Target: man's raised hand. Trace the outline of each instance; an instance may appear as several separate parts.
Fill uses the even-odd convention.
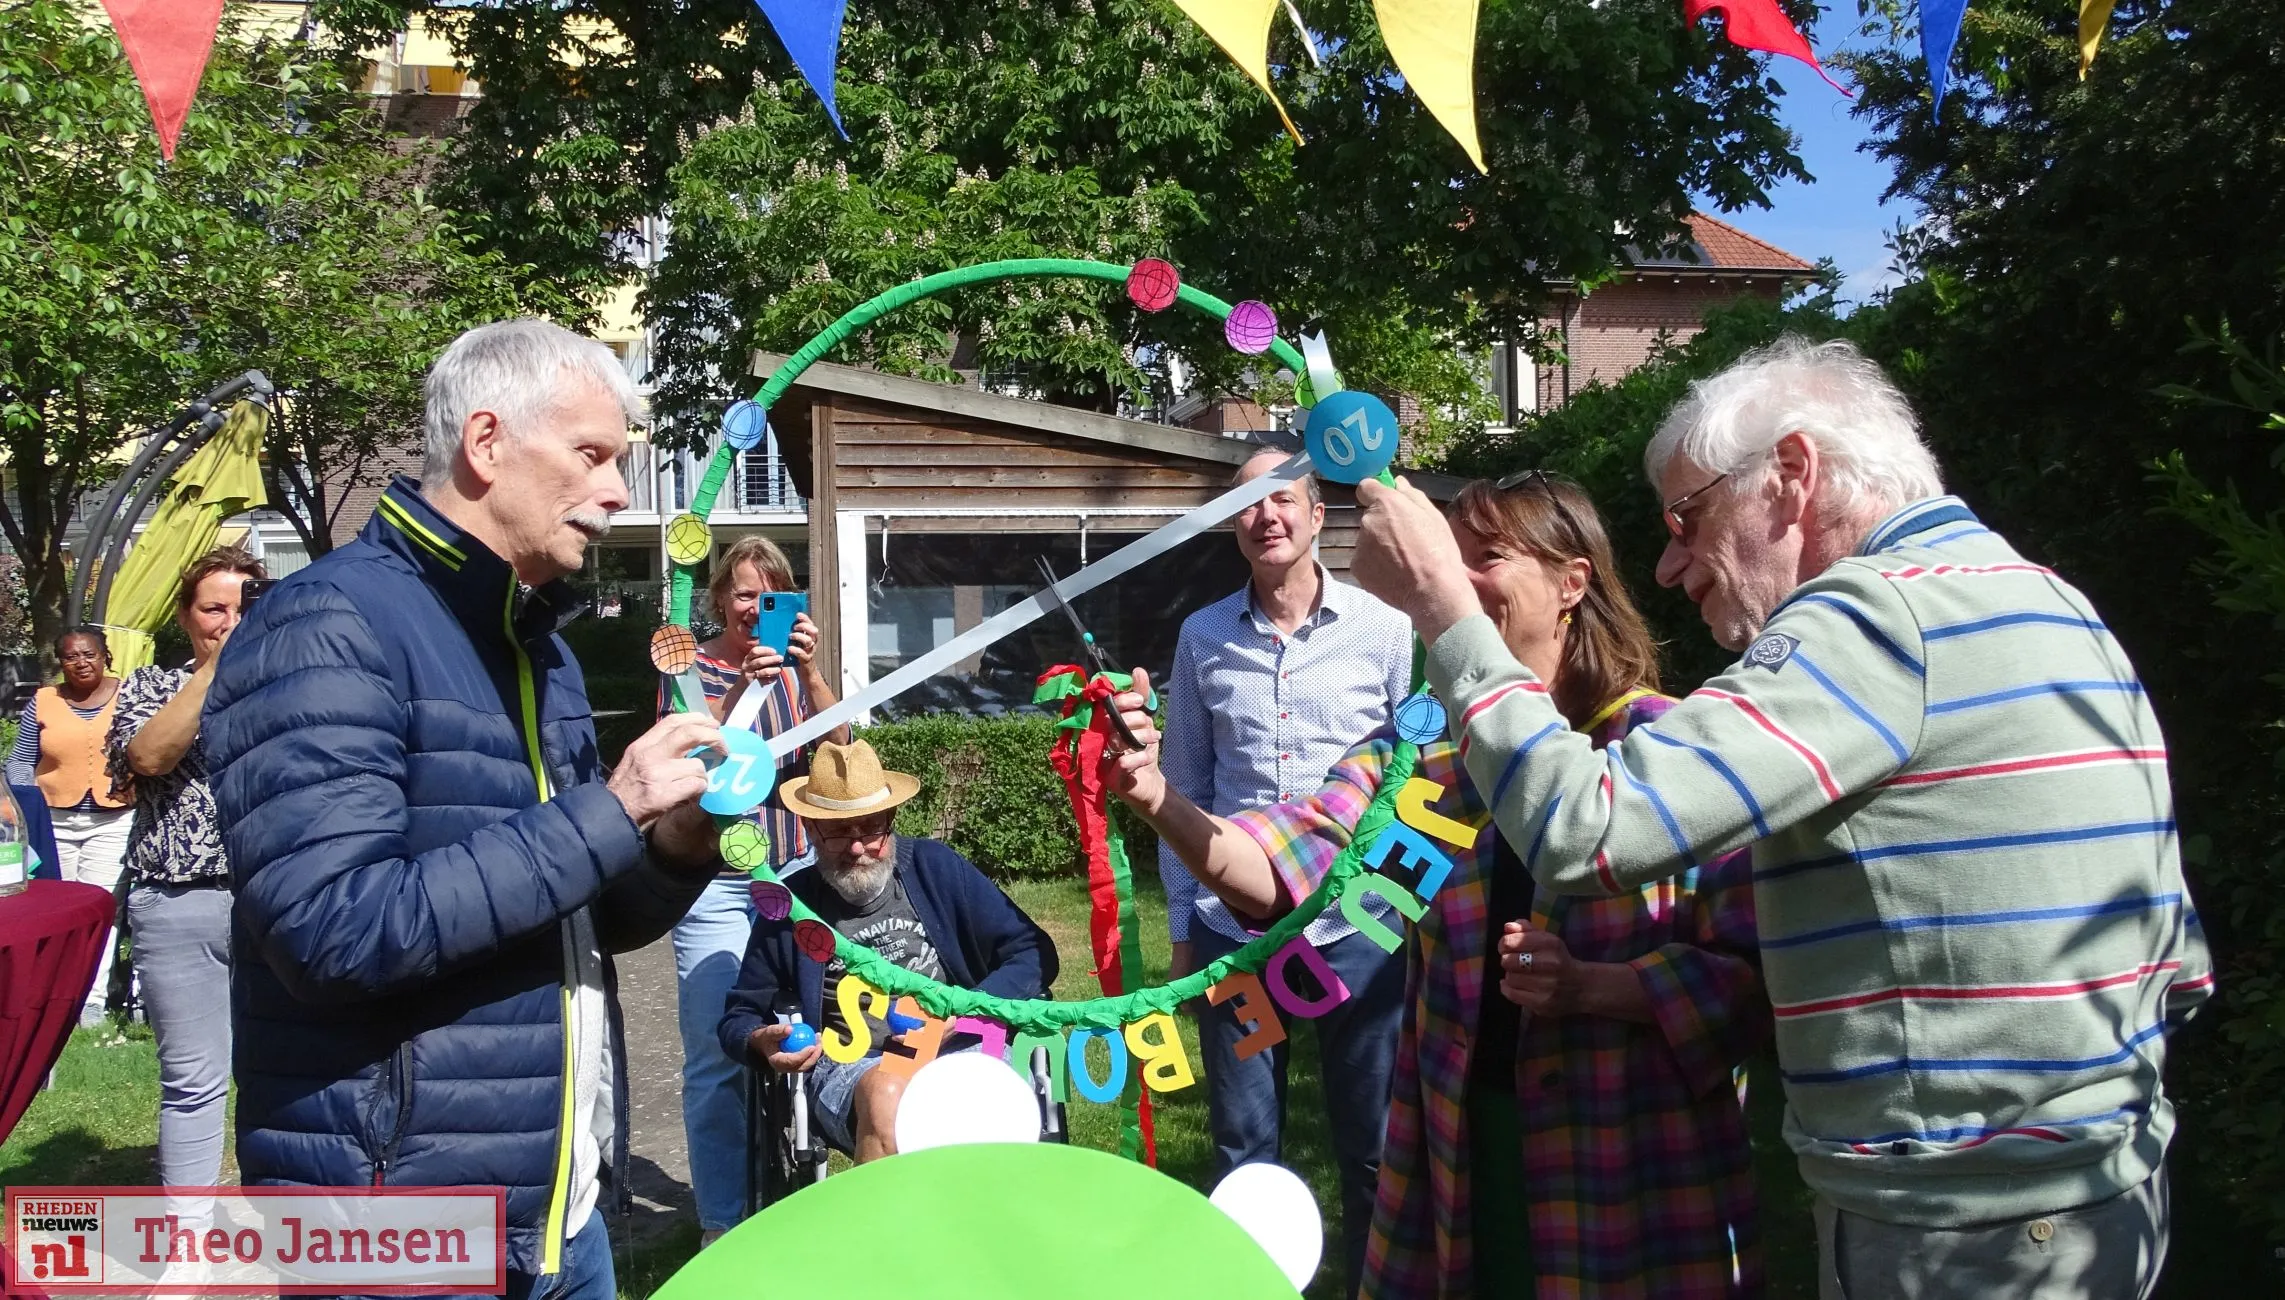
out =
[[[1351,577],[1368,592],[1410,617],[1424,644],[1431,645],[1453,624],[1482,611],[1456,540],[1437,505],[1414,485],[1401,480],[1393,487],[1369,479],[1356,488],[1361,513],[1358,540],[1351,562]]]
[[[607,784],[637,826],[646,831],[670,812],[696,802],[706,791],[709,765],[691,754],[706,747],[721,751],[720,724],[708,715],[679,711],[664,718],[629,745]]]

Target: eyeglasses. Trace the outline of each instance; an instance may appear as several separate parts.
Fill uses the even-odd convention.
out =
[[[893,834],[894,820],[892,815],[858,822],[838,824],[829,830],[820,825],[815,836],[822,844],[848,844],[874,841]]]
[[[1726,472],[1700,487],[1662,506],[1662,516],[1668,532],[1677,541],[1688,544],[1689,522],[1682,512],[1692,501],[1727,480],[1732,474]]]

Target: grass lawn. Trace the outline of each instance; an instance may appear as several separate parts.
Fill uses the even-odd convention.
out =
[[[147,1027],[77,1031],[55,1071],[54,1087],[40,1094],[0,1152],[0,1185],[138,1185],[155,1178],[157,1087],[155,1050]],[[2174,1179],[2174,1236],[2167,1275],[2157,1294],[2165,1300],[2285,1293],[2285,1274],[2257,1233],[2243,1229],[2196,1157],[2202,1134],[2185,1124],[2169,1163]],[[1751,1115],[1772,1295],[1777,1300],[1814,1300],[1815,1247],[1809,1212],[1810,1198],[1779,1135],[1782,1108],[1773,1060],[1752,1065]],[[1323,1207],[1338,1203],[1321,1102],[1312,1025],[1293,1022],[1284,1162],[1309,1183]],[[1082,881],[1017,882],[1007,892],[1054,937],[1063,960],[1055,996],[1073,1001],[1098,995],[1088,959],[1086,894]],[[1201,1084],[1155,1099],[1159,1169],[1203,1191],[1210,1189],[1205,1090]],[[698,1234],[694,1224],[619,1260],[620,1293],[629,1300],[644,1300],[696,1251]],[[1136,875],[1147,980],[1162,982],[1169,955],[1156,874],[1146,869]],[[1118,1111],[1074,1098],[1069,1108],[1074,1142],[1099,1149],[1116,1149]],[[1329,1300],[1342,1294],[1336,1248],[1329,1243],[1328,1263],[1308,1293],[1310,1300]],[[1181,1033],[1195,1070],[1198,1059],[1195,1025],[1184,1018]],[[234,1155],[226,1151],[223,1182],[236,1178]]]

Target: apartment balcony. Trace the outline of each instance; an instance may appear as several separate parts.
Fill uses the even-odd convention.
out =
[[[740,454],[714,506],[711,521],[718,524],[788,524],[806,521],[807,504],[797,491],[772,438]],[[614,514],[614,526],[633,527],[657,524],[687,510],[707,467],[707,459],[687,451],[667,452],[649,443],[633,443],[621,465],[631,494],[628,508]]]

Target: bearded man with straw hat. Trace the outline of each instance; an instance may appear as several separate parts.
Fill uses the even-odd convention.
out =
[[[846,745],[823,742],[812,757],[809,775],[785,782],[781,802],[802,819],[819,852],[815,868],[788,877],[787,887],[840,935],[913,972],[950,984],[1016,1000],[1043,997],[1058,972],[1053,941],[967,859],[939,841],[894,833],[895,810],[919,793],[921,783],[912,775],[884,770],[872,746],[862,740]],[[878,1068],[890,1034],[886,1024],[863,1011],[864,1028],[853,1030],[837,1000],[826,997],[848,971],[839,956],[822,965],[800,953],[791,918],[757,920],[719,1029],[723,1049],[734,1059],[782,1073],[813,1072],[812,1113],[825,1139],[861,1163],[895,1153],[894,1121],[905,1080]],[[871,1045],[862,1059],[847,1063],[831,1061],[814,1045],[796,1053],[781,1050],[791,1027],[779,1017],[798,1012],[804,1024],[843,1035],[865,1034]],[[968,1050],[978,1043],[973,1035],[947,1036],[942,1051]]]

